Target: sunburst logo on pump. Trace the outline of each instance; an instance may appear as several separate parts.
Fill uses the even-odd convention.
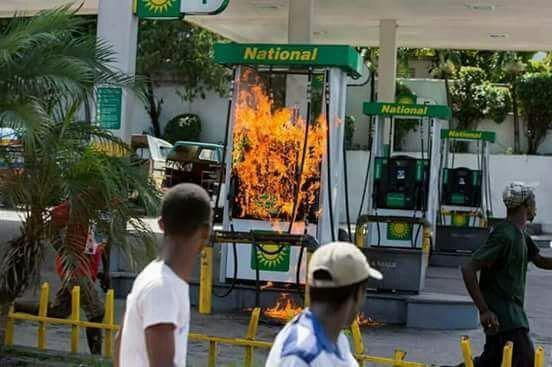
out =
[[[154,13],[157,13],[162,14],[166,12],[173,6],[176,0],[145,0],[145,5],[148,10]]]
[[[412,235],[412,227],[409,223],[399,222],[388,223],[388,239],[395,240],[409,240]]]
[[[285,272],[289,271],[290,255],[290,246],[283,243],[282,248],[280,244],[264,244],[259,246],[259,249],[252,251],[251,266],[252,269],[257,269],[264,271],[272,271]]]

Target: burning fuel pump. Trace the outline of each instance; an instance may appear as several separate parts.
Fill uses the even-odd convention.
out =
[[[441,189],[437,232],[436,251],[444,253],[470,253],[476,250],[485,240],[488,235],[488,220],[493,214],[491,198],[490,171],[489,167],[490,155],[490,145],[496,141],[496,133],[488,131],[449,130],[442,130],[441,135],[441,154],[442,158],[440,167],[441,177]],[[456,150],[459,141],[476,143],[476,168],[466,162],[458,163],[456,156]]]
[[[451,114],[450,109],[446,106],[387,103],[364,103],[364,113],[375,118],[374,140],[372,145],[371,156],[373,171],[369,178],[372,183],[368,185],[370,202],[368,214],[361,216],[357,222],[357,245],[364,247],[372,265],[384,274],[384,281],[372,284],[373,288],[384,290],[418,292],[422,290],[437,216],[440,154],[439,144],[441,131],[441,120],[449,119]],[[420,139],[420,149],[418,153],[408,155],[394,151],[392,132],[396,116],[417,125]],[[389,142],[385,145],[384,123],[390,124]]]
[[[222,247],[220,281],[246,284],[254,282],[259,292],[259,281],[284,284],[305,283],[307,256],[303,256],[306,247],[312,248],[336,239],[338,220],[334,215],[338,209],[343,159],[343,144],[346,86],[347,77],[360,77],[362,59],[353,48],[345,46],[240,44],[218,44],[215,48],[215,61],[233,68],[233,85],[226,132],[225,157],[226,170],[224,190],[221,194],[224,200],[223,231],[215,232],[215,241],[234,244]]]

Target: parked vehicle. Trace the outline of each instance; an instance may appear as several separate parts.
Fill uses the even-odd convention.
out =
[[[0,181],[6,178],[10,175],[17,174],[21,172],[23,165],[23,147],[19,136],[15,130],[8,128],[0,128]],[[2,193],[0,191],[0,206],[4,206],[8,203],[5,203],[2,197]]]
[[[148,135],[133,135],[131,138],[131,147],[136,159],[142,163],[155,183],[156,187],[161,190],[163,186],[163,182],[165,178],[165,169],[167,156],[173,147],[173,145],[161,139]]]
[[[218,144],[203,143],[188,141],[177,141],[167,156],[165,171],[165,179],[162,187],[169,188],[180,183],[187,182],[195,183],[206,189],[213,199],[213,203],[218,195],[220,175],[224,175],[224,169],[222,165],[223,146]],[[223,199],[221,194],[217,208],[222,208]]]

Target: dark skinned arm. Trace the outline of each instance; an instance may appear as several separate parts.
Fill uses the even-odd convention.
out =
[[[172,324],[158,324],[146,328],[145,333],[146,345],[149,362],[150,367],[174,367],[175,344],[174,339],[174,330],[175,326]]]
[[[538,268],[546,270],[552,270],[552,258],[550,257],[546,257],[539,254],[537,254],[533,260],[533,262]]]
[[[496,316],[489,308],[484,298],[480,288],[477,276],[477,272],[481,270],[485,265],[475,261],[471,260],[462,267],[462,273],[465,285],[470,295],[479,311],[481,323],[484,328],[492,332],[498,332],[499,324]]]
[[[111,247],[109,241],[103,241],[103,248],[101,260],[102,260],[102,265],[103,271],[102,276],[100,280],[102,289],[106,292],[110,289],[111,285],[110,266],[110,255]]]

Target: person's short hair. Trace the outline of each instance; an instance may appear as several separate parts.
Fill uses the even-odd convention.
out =
[[[212,209],[209,195],[203,188],[195,184],[189,183],[183,183],[170,188],[165,194],[162,200],[161,207],[161,218],[164,225],[164,231],[166,235],[191,235],[201,227],[211,225],[212,217]]]
[[[367,279],[350,285],[341,287],[322,288],[320,287],[309,287],[309,294],[311,303],[322,303],[330,305],[333,309],[337,309],[351,298],[355,297],[358,293],[359,288],[366,286]],[[314,271],[313,277],[319,280],[325,280],[329,277],[331,280],[331,275],[327,272],[323,270]]]

